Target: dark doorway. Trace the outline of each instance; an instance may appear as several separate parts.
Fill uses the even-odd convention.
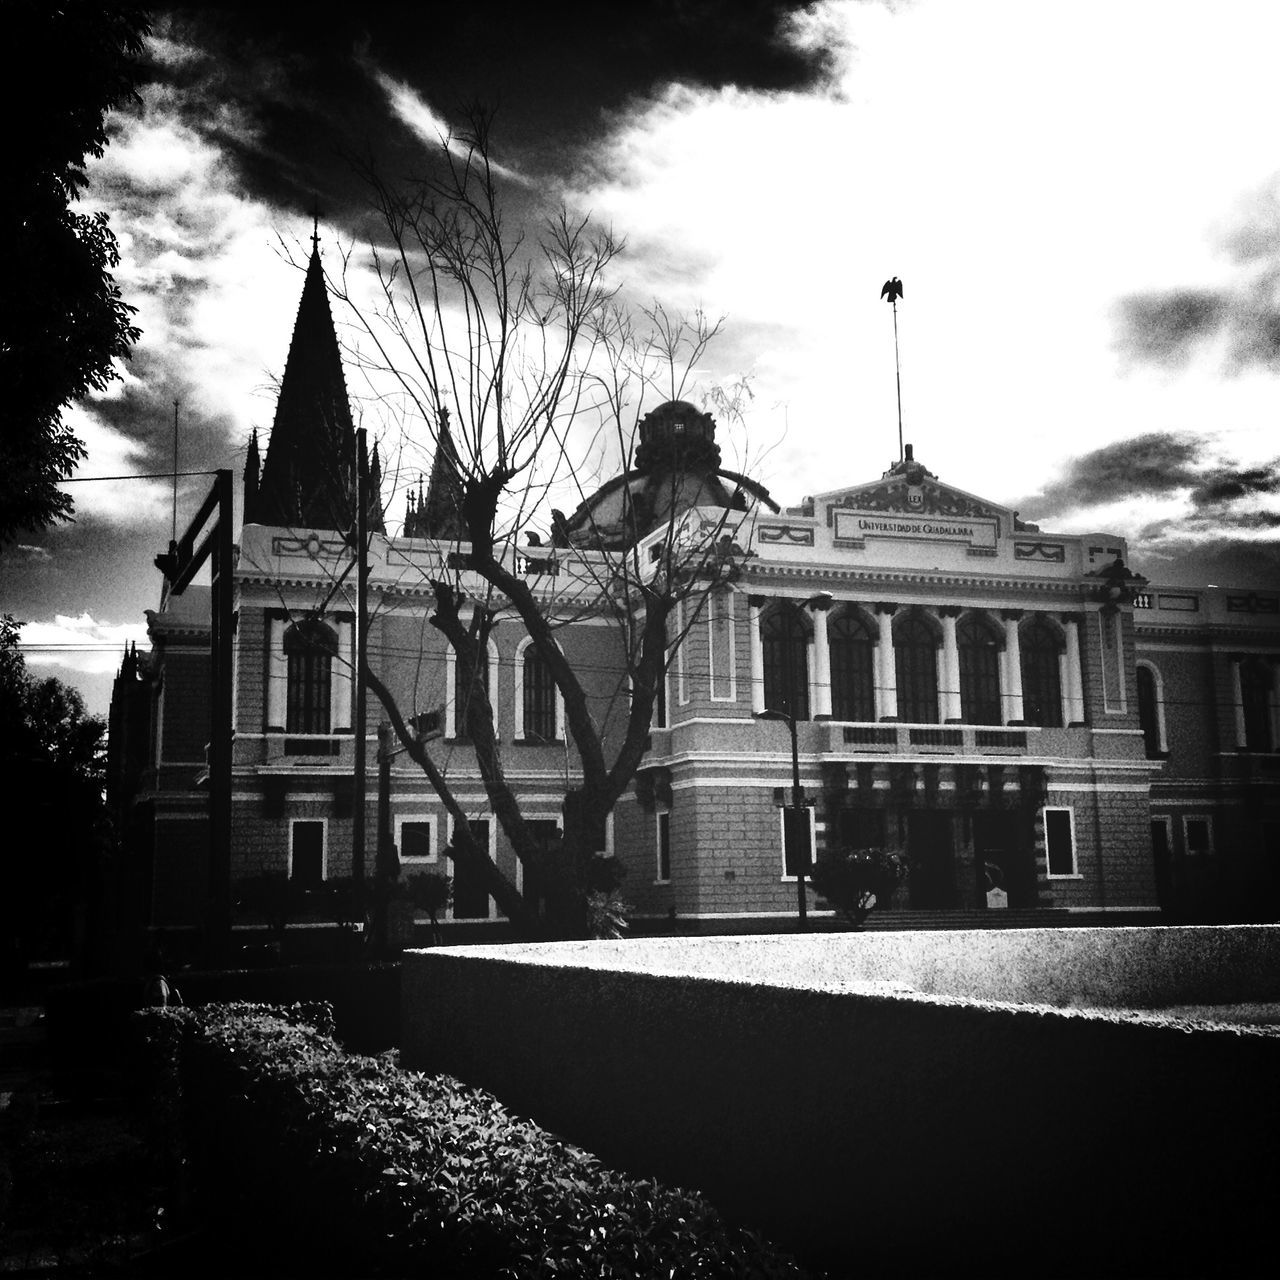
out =
[[[291,877],[295,884],[303,890],[317,890],[322,887],[324,866],[324,834],[325,826],[322,821],[295,821],[292,826]]]
[[[951,815],[943,811],[914,811],[908,815],[908,854],[910,862],[909,890],[911,908],[919,910],[947,910],[957,906],[954,859],[954,844]]]
[[[985,909],[999,909],[1001,891],[1006,895],[1005,906],[1012,908],[1034,905],[1034,875],[1027,852],[1020,848],[1018,837],[1019,824],[1018,815],[1012,812],[997,811],[974,814],[972,819],[976,904]]]
[[[452,914],[454,919],[487,919],[489,915],[489,896],[479,871],[471,865],[449,858],[449,866],[453,881]],[[489,849],[489,820],[473,820],[469,824],[472,835],[481,849],[487,853]]]

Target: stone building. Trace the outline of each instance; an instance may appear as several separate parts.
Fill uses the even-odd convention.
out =
[[[1105,911],[1120,922],[1165,910],[1187,918],[1274,913],[1280,820],[1280,593],[1274,590],[1164,590],[1131,569],[1131,549],[1116,535],[1046,533],[999,505],[944,483],[907,449],[884,473],[781,509],[757,482],[722,468],[712,417],[676,400],[645,417],[634,469],[616,477],[511,558],[562,621],[562,651],[581,673],[602,723],[616,715],[623,670],[611,633],[586,606],[612,551],[633,546],[639,562],[675,521],[720,522],[740,561],[733,581],[712,591],[695,617],[682,617],[645,759],[606,832],[638,928],[707,930],[778,926],[796,913],[798,893],[784,815],[799,797],[813,850],[898,849],[910,868],[891,906],[920,921],[1057,918]],[[236,561],[230,879],[278,869],[311,889],[350,873],[355,788],[353,595],[343,584],[352,557],[340,512],[353,508],[355,439],[317,252],[313,252],[265,462],[251,444]],[[129,818],[147,919],[153,926],[199,924],[209,871],[201,771],[209,732],[207,611],[191,591],[148,615],[152,653],[128,657],[116,689],[120,716],[131,725],[130,784],[116,783],[117,805]],[[443,711],[442,736],[431,748],[495,862],[527,894],[535,893],[490,809],[458,709],[466,691],[451,650],[430,623],[430,580],[447,570],[469,585],[447,419],[429,483],[410,496],[400,535],[386,535],[380,509],[371,508],[369,663],[409,715]],[[489,632],[485,677],[505,765],[526,816],[553,842],[579,772],[559,690],[517,620]],[[399,754],[387,765],[388,825],[406,871],[437,869],[454,877],[451,920],[499,923],[486,889],[447,857],[451,824],[421,770]],[[376,731],[367,734],[365,827],[378,830]]]

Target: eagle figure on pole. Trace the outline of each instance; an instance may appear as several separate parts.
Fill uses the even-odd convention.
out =
[[[899,462],[904,458],[902,416],[900,364],[898,345],[897,301],[904,296],[903,286],[899,277],[895,276],[884,283],[881,293],[881,300],[886,299],[891,302],[893,309],[894,341],[895,347],[895,375],[897,392],[899,451]]]

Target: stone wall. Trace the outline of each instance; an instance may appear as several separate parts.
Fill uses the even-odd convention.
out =
[[[1224,1259],[1267,1213],[1277,1188],[1275,1145],[1280,1040],[1267,1029],[1217,1026],[1160,1016],[1059,1007],[1097,995],[1159,1003],[1276,997],[1280,928],[966,932],[644,941],[517,948],[454,948],[409,954],[402,969],[402,1059],[407,1067],[447,1072],[494,1091],[505,1103],[621,1167],[702,1190],[728,1212],[823,1263],[914,1272],[963,1257],[983,1269],[1105,1273]],[[1214,1228],[1227,1219],[1242,1225],[1225,1242]]]

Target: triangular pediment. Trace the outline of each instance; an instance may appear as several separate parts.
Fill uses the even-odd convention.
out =
[[[897,513],[946,517],[991,518],[1012,517],[1014,513],[1006,508],[939,481],[935,475],[918,462],[907,460],[896,465],[877,480],[815,496],[813,500],[815,513],[828,516],[836,509]]]

